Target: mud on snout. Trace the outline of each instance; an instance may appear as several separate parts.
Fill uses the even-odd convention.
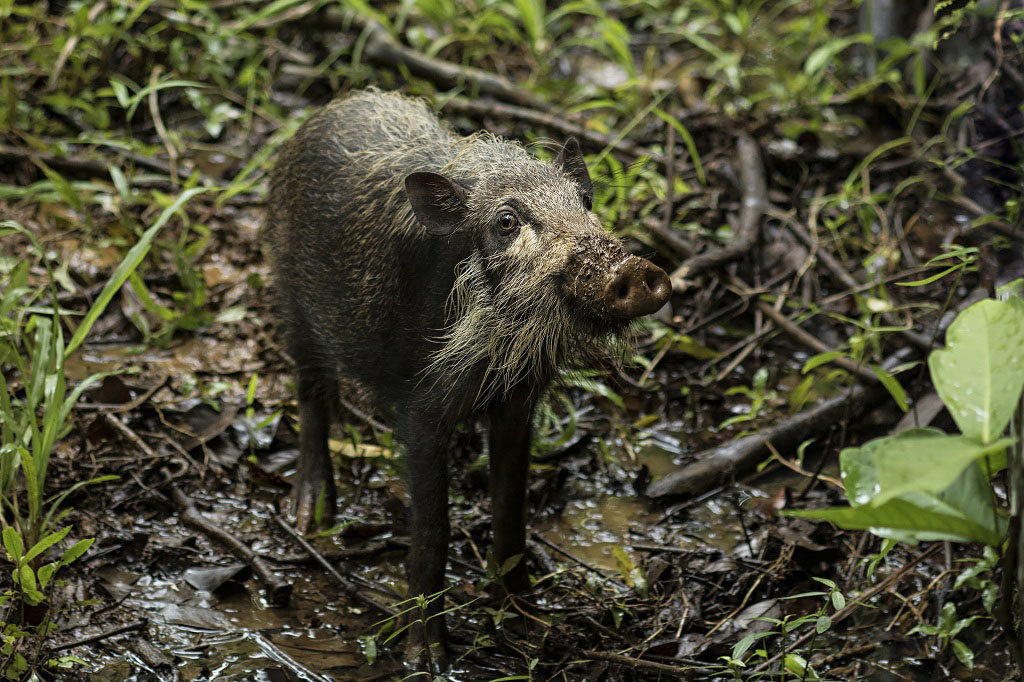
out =
[[[671,292],[670,278],[662,269],[645,259],[626,253],[618,241],[603,234],[584,234],[577,237],[569,252],[562,278],[566,297],[585,312],[612,327],[618,327],[635,318],[656,312],[666,303]]]

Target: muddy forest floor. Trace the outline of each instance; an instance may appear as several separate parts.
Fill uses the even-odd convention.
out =
[[[39,679],[140,680],[378,680],[409,676],[382,611],[403,599],[406,497],[391,433],[372,416],[343,408],[330,447],[339,466],[339,526],[308,541],[330,570],[288,532],[287,498],[297,453],[295,388],[269,307],[269,270],[259,237],[268,171],[277,148],[317,105],[367,84],[425,97],[461,133],[484,129],[530,144],[541,155],[571,133],[581,140],[596,186],[595,210],[628,247],[674,274],[672,304],[639,326],[636,357],[625,365],[576,371],[550,393],[538,415],[530,489],[529,602],[497,600],[488,594],[489,509],[483,431],[468,424],[451,448],[452,544],[447,595],[456,662],[450,679],[615,680],[699,679],[1010,680],[1012,661],[988,607],[999,578],[990,556],[973,544],[900,544],[883,556],[880,537],[776,513],[839,504],[838,451],[904,425],[949,424],[934,401],[924,357],[941,339],[949,312],[1021,274],[1022,21],[1017,3],[999,3],[1001,14],[957,17],[935,53],[894,38],[871,70],[855,2],[799,0],[792,2],[427,2],[178,0],[0,4],[0,293],[21,285],[3,326],[2,371],[9,396],[32,390],[11,354],[33,352],[29,319],[58,313],[66,341],[88,323],[85,341],[59,363],[70,388],[100,373],[67,415],[45,474],[46,495],[68,491],[57,526],[96,543],[49,588],[54,632],[17,641]],[[137,268],[94,320],[84,316],[134,244],[153,239]],[[771,443],[722,452],[745,435],[766,433],[831,400],[838,405]],[[10,465],[0,466],[5,499],[28,499]],[[33,618],[10,601],[4,623]],[[39,665],[70,653],[63,674]]]

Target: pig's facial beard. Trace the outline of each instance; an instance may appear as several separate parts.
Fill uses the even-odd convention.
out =
[[[447,383],[449,392],[465,373],[482,365],[487,369],[475,402],[481,405],[508,392],[525,380],[542,386],[558,378],[560,368],[591,364],[597,361],[620,361],[629,349],[628,321],[609,322],[592,316],[559,286],[558,259],[548,258],[549,268],[530,267],[538,260],[517,257],[507,251],[485,258],[476,252],[458,265],[456,280],[446,306],[448,325],[436,339],[440,346],[432,355],[424,377],[429,381]],[[486,270],[500,268],[499,286],[493,285]]]

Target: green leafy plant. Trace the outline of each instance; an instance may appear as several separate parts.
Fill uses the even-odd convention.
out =
[[[766,646],[762,646],[747,654],[756,643],[777,637],[782,665],[778,680],[816,680],[821,679],[809,664],[806,655],[813,651],[816,638],[830,630],[832,626],[830,611],[839,611],[847,605],[847,599],[835,582],[824,578],[814,577],[814,579],[828,589],[795,594],[780,599],[787,600],[810,598],[822,598],[821,606],[815,611],[802,615],[787,615],[782,618],[762,617],[753,619],[769,623],[774,627],[770,630],[748,634],[735,644],[729,655],[720,657],[723,662],[723,668],[737,680],[749,678],[744,671],[752,662],[769,660],[774,654]],[[799,649],[787,649],[785,640],[795,632],[813,624],[813,633],[807,644]],[[774,679],[775,674],[764,674]]]
[[[914,627],[908,634],[918,633],[938,637],[941,650],[951,645],[956,658],[966,667],[970,669],[974,667],[974,653],[957,635],[981,616],[976,615],[958,619],[955,603],[946,602],[941,609],[936,625],[920,624]]]
[[[36,237],[13,221],[0,222],[0,236],[20,235],[31,243],[34,255],[46,266],[49,283],[34,287],[29,285],[29,260],[24,260],[7,273],[7,285],[0,300],[0,363],[20,377],[21,387],[9,385],[5,372],[0,372],[0,504],[3,508],[3,543],[14,566],[13,578],[20,601],[33,607],[42,604],[55,572],[85,552],[92,540],[84,540],[67,550],[62,560],[38,566],[42,553],[65,538],[71,527],[56,531],[51,530],[68,512],[63,507],[67,497],[84,486],[115,480],[118,476],[102,476],[78,482],[47,498],[46,493],[49,460],[58,441],[68,434],[73,425],[72,411],[81,394],[105,375],[95,374],[69,388],[65,374],[65,362],[84,341],[90,329],[147,254],[156,236],[173,214],[201,189],[182,193],[141,236],[136,244],[129,249],[86,313],[82,316],[70,340],[65,343],[64,326],[74,313],[58,306],[54,274]],[[19,669],[24,658],[14,643],[5,639],[4,651],[12,671]],[[30,634],[45,637],[49,632],[49,608],[40,629],[23,631],[15,640]],[[49,291],[52,301],[49,305],[38,305],[41,294]]]
[[[7,606],[7,614],[0,624],[0,670],[7,679],[18,680],[38,663],[29,660],[23,652],[37,656],[41,647],[31,645],[52,633],[55,628],[52,609],[46,608],[41,619],[36,623],[25,611],[25,607],[44,606],[52,587],[57,584],[56,573],[83,555],[94,542],[91,538],[80,540],[65,550],[58,559],[39,565],[46,552],[66,538],[72,528],[68,527],[49,533],[26,550],[19,532],[13,526],[7,526],[1,535],[7,558],[14,566],[12,573],[13,587],[0,595],[0,606]],[[85,662],[74,656],[47,657],[41,664],[52,670],[68,668]]]
[[[935,387],[962,432],[950,435],[933,428],[918,428],[874,440],[861,447],[845,449],[840,455],[841,475],[851,507],[790,512],[794,515],[831,521],[846,529],[869,529],[882,536],[905,540],[945,539],[981,542],[995,547],[1002,543],[1006,530],[1005,513],[996,507],[987,480],[1006,465],[1006,447],[1013,441],[1003,435],[1024,386],[1024,365],[1020,361],[1024,347],[1024,301],[1014,298],[1004,302],[984,299],[961,313],[947,331],[947,349],[934,351],[928,361]]]
[[[840,455],[841,475],[851,507],[787,512],[792,515],[831,521],[846,529],[866,529],[890,540],[916,541],[940,539],[986,544],[984,558],[962,573],[955,587],[969,585],[981,590],[985,607],[991,614],[999,588],[979,576],[997,562],[996,549],[1003,547],[1008,528],[1006,511],[996,501],[991,488],[990,478],[1007,466],[1007,450],[1016,440],[1004,435],[1012,415],[1020,403],[1024,380],[1024,301],[1013,296],[1007,301],[983,300],[962,311],[948,329],[946,349],[933,351],[928,362],[934,386],[959,428],[960,434],[947,434],[935,428],[915,428],[868,442],[862,447],[845,449]],[[973,665],[973,651],[956,636],[980,616],[958,619],[954,603],[944,604],[936,625],[921,624],[910,631],[938,637],[942,650],[951,645],[958,660],[969,668]],[[1003,622],[1009,636],[1013,625]]]

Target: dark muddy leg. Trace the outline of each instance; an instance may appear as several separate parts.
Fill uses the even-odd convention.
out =
[[[336,499],[336,492],[333,468],[328,448],[328,435],[331,415],[337,401],[337,385],[331,372],[320,369],[300,369],[298,373],[298,389],[300,420],[300,455],[298,475],[294,490],[294,509],[297,529],[305,533],[315,522],[315,512],[319,502],[323,505],[323,523],[327,525],[333,518]]]
[[[407,563],[409,598],[422,595],[430,601],[424,609],[410,612],[405,620],[411,621],[406,647],[406,659],[411,662],[429,662],[439,671],[447,668],[447,631],[443,616],[439,615],[444,606],[444,580],[450,533],[448,510],[448,484],[447,453],[449,434],[424,420],[422,424],[414,424],[403,440],[407,443],[406,462],[409,489],[411,498],[409,519],[410,549]]]
[[[531,441],[531,417],[535,401],[533,395],[526,391],[519,391],[491,410],[489,439],[490,449],[490,484],[492,500],[492,524],[495,560],[500,568],[509,557],[524,555],[526,526],[526,493]],[[530,588],[525,555],[504,577],[503,584],[510,593],[521,593]]]

